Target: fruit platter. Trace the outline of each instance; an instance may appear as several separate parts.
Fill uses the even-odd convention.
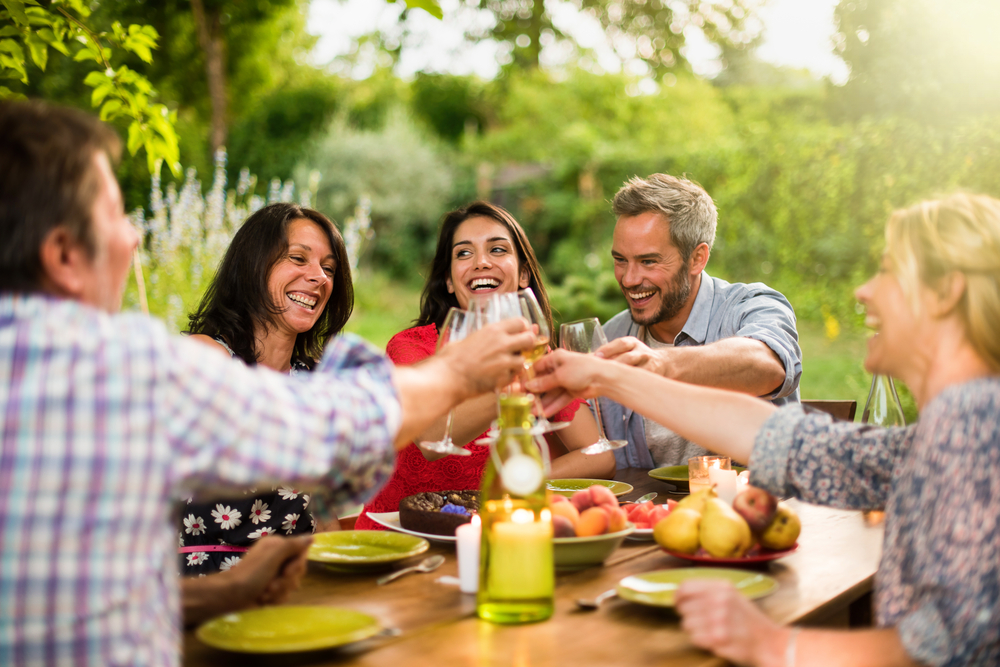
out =
[[[653,528],[654,540],[670,555],[700,563],[723,564],[742,564],[768,561],[783,557],[796,549],[801,527],[800,519],[790,507],[762,489],[749,487],[734,498],[732,505],[719,498],[713,487],[697,492],[678,502],[666,517],[656,522]]]
[[[627,520],[636,527],[629,539],[653,539],[667,554],[702,564],[750,564],[778,559],[795,551],[801,528],[800,519],[790,506],[761,489],[749,486],[735,497],[731,505],[717,496],[714,487],[699,491],[679,501],[669,500],[661,506],[647,502],[629,505],[625,510]]]

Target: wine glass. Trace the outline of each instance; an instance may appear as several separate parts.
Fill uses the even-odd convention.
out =
[[[450,343],[462,340],[478,328],[478,321],[474,314],[468,311],[452,307],[449,311],[441,328],[436,347],[437,352]],[[472,454],[469,450],[456,446],[451,438],[454,410],[452,409],[447,416],[444,435],[441,441],[422,441],[417,446],[429,452],[462,456],[468,456]]]
[[[562,324],[560,328],[560,347],[578,353],[590,354],[608,342],[597,317],[581,320]],[[623,448],[628,444],[626,440],[608,440],[604,429],[598,399],[592,399],[588,401],[594,411],[599,432],[599,441],[580,450],[585,454],[592,455]]]
[[[521,352],[523,358],[526,378],[530,381],[534,376],[533,367],[535,362],[547,353],[551,338],[551,332],[547,319],[530,287],[517,292],[520,310],[523,317],[530,323],[535,336],[535,346]],[[571,422],[550,422],[544,415],[539,397],[535,396],[535,403],[538,414],[535,425],[532,429],[533,433],[542,434],[568,427]]]

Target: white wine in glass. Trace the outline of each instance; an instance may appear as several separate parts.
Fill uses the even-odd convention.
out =
[[[569,351],[587,354],[591,354],[608,342],[597,317],[562,324],[560,328],[560,347]],[[612,441],[607,438],[603,425],[598,399],[592,399],[588,401],[594,411],[599,431],[599,438],[597,442],[580,450],[583,454],[593,455],[622,448],[628,444],[626,440],[616,440]]]
[[[521,314],[530,324],[535,336],[535,346],[521,352],[524,362],[525,376],[529,380],[534,378],[533,364],[548,352],[551,337],[551,333],[548,321],[530,287],[517,292]],[[569,426],[571,422],[552,422],[545,418],[539,398],[536,395],[535,400],[538,416],[535,425],[532,429],[533,433],[541,434],[555,431]]]

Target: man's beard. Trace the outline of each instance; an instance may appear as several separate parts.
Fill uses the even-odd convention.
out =
[[[640,318],[636,316],[635,310],[631,312],[633,321],[639,325],[647,327],[672,319],[683,309],[692,291],[692,283],[689,271],[689,262],[685,262],[679,269],[675,277],[668,286],[668,292],[661,292],[661,302],[656,312],[652,315]]]

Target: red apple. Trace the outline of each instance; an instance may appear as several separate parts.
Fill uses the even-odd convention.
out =
[[[735,497],[732,508],[747,522],[753,532],[759,533],[764,531],[771,524],[777,510],[778,502],[776,498],[762,489],[748,485],[746,490]]]

